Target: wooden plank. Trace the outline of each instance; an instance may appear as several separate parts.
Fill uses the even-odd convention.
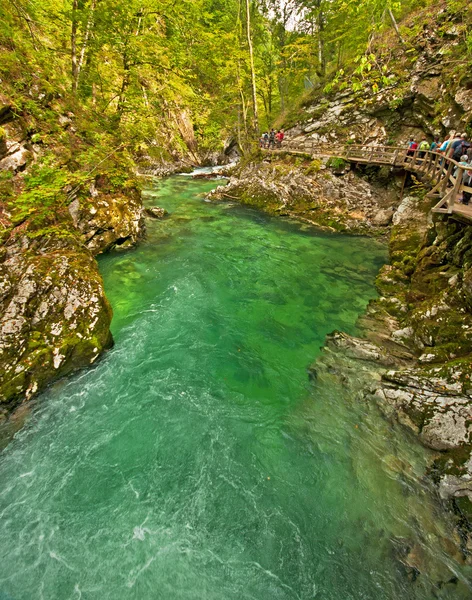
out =
[[[472,206],[457,204],[454,207],[453,214],[457,214],[470,220],[472,220]]]

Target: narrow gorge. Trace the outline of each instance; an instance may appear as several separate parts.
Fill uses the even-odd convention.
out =
[[[465,206],[472,117],[472,17],[467,3],[406,0],[394,6],[366,0],[360,6],[300,0],[185,0],[180,6],[165,0],[15,2],[0,9],[0,308],[0,598],[11,600],[85,598],[242,599],[467,599],[472,591],[472,218],[466,210],[433,212],[453,181],[458,205]],[[339,148],[393,149],[417,165],[431,148],[437,164],[448,161],[457,142],[464,153],[441,185],[404,163],[364,164]],[[264,131],[285,133],[266,148]]]

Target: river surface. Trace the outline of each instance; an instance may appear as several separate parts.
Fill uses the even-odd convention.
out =
[[[114,310],[113,333],[117,344],[95,367],[54,385],[42,396],[23,427],[0,455],[0,599],[5,600],[126,600],[417,600],[471,598],[470,570],[460,565],[450,522],[439,509],[423,476],[427,457],[416,442],[384,421],[376,407],[361,400],[334,379],[309,380],[306,367],[318,356],[326,334],[336,329],[355,333],[355,322],[375,293],[372,281],[387,257],[385,247],[369,239],[322,233],[306,226],[269,218],[240,206],[207,204],[200,195],[215,184],[176,176],[149,188],[145,202],[166,207],[172,215],[167,220],[149,222],[147,239],[134,251],[100,259],[106,289]],[[421,573],[402,564],[408,552]]]

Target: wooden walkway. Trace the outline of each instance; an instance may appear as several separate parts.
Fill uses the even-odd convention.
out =
[[[409,156],[405,148],[386,146],[354,145],[335,146],[321,145],[305,141],[297,144],[287,139],[280,150],[295,153],[308,153],[315,157],[328,157],[339,158],[351,163],[396,167],[415,173],[421,180],[428,183],[432,188],[426,196],[439,199],[432,211],[436,213],[455,214],[472,221],[472,202],[469,206],[459,203],[464,191],[472,193],[472,188],[463,184],[463,179],[466,169],[451,158],[435,151],[414,151],[413,155]]]

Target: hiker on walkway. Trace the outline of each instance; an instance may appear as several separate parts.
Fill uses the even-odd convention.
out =
[[[460,157],[460,160],[459,165],[463,166],[470,167],[468,159],[467,154],[465,154]],[[455,167],[453,174],[454,178],[461,175],[457,172],[459,171],[459,167]],[[462,173],[464,174],[467,172],[463,171]],[[464,179],[463,175],[462,176]]]
[[[430,146],[429,142],[428,142],[426,137],[423,137],[423,139],[419,146],[419,158],[423,159],[427,151],[429,150]]]
[[[468,137],[466,133],[463,133],[457,141],[452,142],[450,154],[453,159],[457,161],[462,160],[462,156],[466,154],[471,145],[468,141]]]
[[[263,134],[264,142],[264,148],[268,148],[269,146],[269,136],[268,132],[266,132]]]
[[[472,167],[472,163],[469,163],[469,168],[470,166],[471,170],[465,171],[464,172],[462,183],[466,186],[468,187],[472,187]],[[462,204],[467,205],[469,204],[470,199],[472,196],[472,192],[466,191],[468,190],[463,190],[462,200]]]
[[[284,134],[283,131],[279,130],[276,134],[275,138],[276,140],[276,144],[277,148],[281,148],[282,142],[284,138]]]
[[[272,150],[275,146],[275,131],[273,128],[270,130],[269,137],[269,148],[272,148]]]
[[[414,154],[418,147],[418,144],[414,138],[410,138],[409,142],[408,143],[408,147],[407,156],[414,156]]]
[[[435,136],[433,142],[431,143],[430,150],[433,151],[437,151],[440,145],[439,140],[439,136]]]
[[[444,139],[444,140],[440,146],[437,151],[446,154],[452,142],[453,142],[455,138],[455,132],[451,131],[448,137]]]
[[[264,136],[267,134],[262,134],[259,140],[259,146],[261,149],[265,147],[265,140]]]

